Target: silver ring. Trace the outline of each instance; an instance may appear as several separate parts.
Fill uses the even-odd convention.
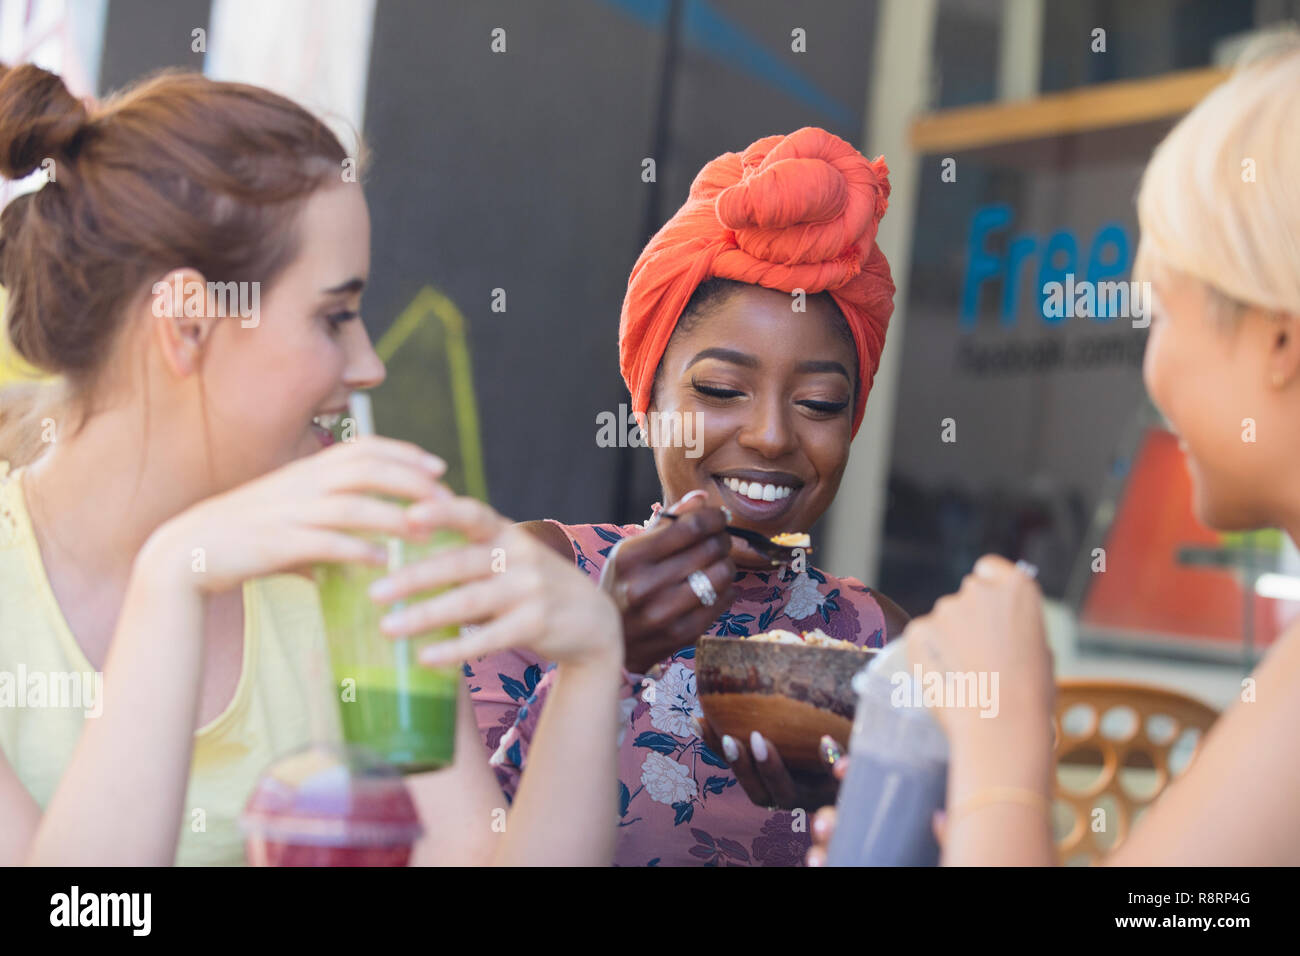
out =
[[[691,573],[686,581],[703,606],[708,607],[712,606],[717,600],[717,595],[707,576],[702,571],[696,570]]]

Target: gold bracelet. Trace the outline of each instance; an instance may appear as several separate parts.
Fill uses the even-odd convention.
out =
[[[977,792],[960,803],[947,814],[946,826],[950,826],[961,816],[985,807],[1002,803],[1010,803],[1019,804],[1042,810],[1050,819],[1051,800],[1035,790],[1007,787],[992,787]]]

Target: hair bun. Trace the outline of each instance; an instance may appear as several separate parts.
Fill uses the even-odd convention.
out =
[[[71,94],[59,76],[34,65],[25,63],[12,68],[0,63],[0,177],[17,180],[39,169],[44,159],[67,155],[89,122],[89,114],[83,103]]]

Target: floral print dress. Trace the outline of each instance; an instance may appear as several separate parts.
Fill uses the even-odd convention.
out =
[[[618,832],[614,865],[801,865],[810,843],[811,806],[805,813],[771,810],[753,805],[722,756],[711,751],[699,734],[700,707],[696,697],[693,645],[681,649],[643,675],[624,673],[619,730]],[[797,573],[786,564],[769,571],[740,570],[735,577],[736,600],[713,623],[708,633],[737,638],[778,628],[796,631],[819,629],[833,637],[870,647],[880,647],[886,634],[883,613],[867,587],[853,578],[836,578],[811,567]],[[505,794],[512,799],[527,759],[529,743],[549,691],[554,665],[526,651],[511,650],[468,661],[465,666],[479,730]],[[571,542],[577,566],[597,580],[613,547],[623,538],[644,531],[643,525],[563,525],[553,521]]]

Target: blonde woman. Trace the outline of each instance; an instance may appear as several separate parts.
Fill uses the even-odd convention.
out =
[[[1180,122],[1156,150],[1142,181],[1137,204],[1141,231],[1137,278],[1151,281],[1156,296],[1143,374],[1151,396],[1180,437],[1194,484],[1196,514],[1206,524],[1225,531],[1278,526],[1300,542],[1300,45],[1292,35],[1252,58]],[[943,860],[946,864],[1050,864],[1056,861],[1048,817],[1052,764],[1052,671],[1037,587],[1004,559],[985,556],[960,588],[908,627],[909,656],[929,670],[999,672],[1002,692],[998,719],[981,719],[975,709],[938,710],[951,747]],[[1254,699],[1231,707],[1212,728],[1191,768],[1167,790],[1108,862],[1121,865],[1300,865],[1300,693],[1300,626],[1297,622],[1280,638],[1254,674]],[[820,813],[809,863],[821,864],[834,810]],[[1255,419],[1258,441],[1241,441],[1241,421]],[[1248,159],[1256,176],[1242,176]]]

